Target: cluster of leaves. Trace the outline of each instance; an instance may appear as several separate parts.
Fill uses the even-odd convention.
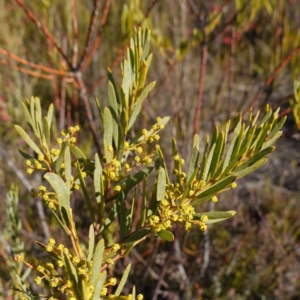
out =
[[[134,286],[130,295],[120,296],[130,270],[129,264],[114,292],[111,287],[118,282],[114,277],[108,278],[107,272],[115,262],[129,253],[131,249],[152,233],[167,241],[172,241],[174,237],[171,231],[174,223],[181,223],[188,232],[194,224],[205,230],[208,224],[222,221],[233,216],[235,212],[231,211],[219,212],[202,212],[199,205],[210,200],[217,201],[217,194],[236,186],[236,179],[243,177],[266,163],[266,156],[275,148],[271,146],[281,135],[280,130],[286,118],[278,120],[278,111],[274,112],[267,106],[261,121],[258,122],[259,113],[254,116],[250,113],[247,123],[243,123],[241,116],[235,121],[232,134],[228,123],[224,131],[216,127],[210,141],[207,136],[202,156],[199,149],[200,138],[196,134],[193,144],[193,149],[187,173],[184,172],[184,161],[178,151],[174,138],[172,142],[174,166],[173,177],[169,175],[164,157],[158,143],[159,133],[168,122],[169,117],[158,118],[151,128],[143,129],[132,138],[130,131],[141,111],[142,105],[148,94],[154,88],[155,82],[145,85],[147,73],[152,59],[150,52],[150,29],[139,29],[131,40],[122,67],[122,82],[119,90],[116,85],[112,73],[108,71],[108,92],[109,106],[102,110],[97,102],[103,125],[103,154],[97,153],[93,160],[85,156],[76,143],[76,133],[80,128],[76,126],[64,131],[54,144],[51,138],[51,126],[53,118],[53,106],[49,107],[47,115],[43,117],[39,98],[32,98],[23,105],[24,115],[35,138],[33,139],[19,125],[15,128],[35,154],[31,155],[21,149],[20,152],[25,159],[29,174],[40,170],[49,184],[32,190],[32,197],[42,197],[59,225],[70,241],[70,245],[58,244],[52,237],[47,244],[36,242],[52,259],[44,265],[28,263],[21,253],[15,258],[39,273],[35,280],[37,284],[44,284],[48,290],[47,299],[57,299],[61,294],[68,295],[69,299],[142,299],[143,295],[137,295]],[[90,217],[89,244],[84,248],[79,239],[74,220],[74,214],[70,197],[73,192],[81,188]],[[119,222],[119,229],[114,234],[114,242],[106,245],[103,238],[110,225]],[[140,211],[136,210],[140,183],[142,203]],[[132,229],[133,217],[139,212],[139,221],[136,228]],[[89,191],[86,178],[93,179],[94,192]],[[151,181],[149,174],[155,170],[155,182]],[[36,298],[24,289],[25,294],[31,299]]]

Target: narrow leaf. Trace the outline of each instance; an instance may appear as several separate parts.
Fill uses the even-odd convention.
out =
[[[105,146],[104,152],[108,163],[110,163],[111,159],[111,155],[107,148],[110,146],[112,146],[113,130],[113,119],[110,111],[108,108],[104,108],[103,117],[104,136]]]
[[[125,239],[125,242],[124,240],[123,244],[127,244],[131,243],[136,242],[146,237],[151,231],[151,229],[147,227],[148,228],[143,228],[138,231],[134,232],[129,238]]]
[[[189,181],[194,172],[197,167],[198,160],[199,156],[199,149],[196,147],[194,147],[192,151],[192,153],[189,165],[188,173],[187,177],[187,181]]]
[[[234,172],[234,174],[236,177],[238,179],[245,176],[254,171],[262,166],[266,163],[268,159],[267,158],[263,158],[252,165],[248,167],[237,172]]]
[[[143,90],[141,94],[138,98],[136,102],[132,113],[129,120],[128,129],[130,129],[136,120],[136,119],[140,112],[142,107],[142,105],[145,99],[152,90],[154,87],[156,83],[154,82],[152,82],[146,86]]]
[[[197,213],[193,215],[193,219],[197,220],[201,219],[199,218],[204,215],[208,217],[208,220],[204,223],[208,224],[217,223],[215,222],[220,222],[229,218],[233,217],[236,213],[235,211],[215,211],[213,212],[209,212]]]
[[[60,211],[63,216],[63,208],[69,215],[70,202],[70,198],[69,200],[70,195],[70,191],[67,190],[65,182],[63,181],[61,177],[56,174],[52,173],[45,173],[44,177],[50,184],[54,190],[57,196],[60,210]],[[66,223],[69,223],[70,217],[69,220],[64,220],[69,222]]]
[[[29,146],[30,148],[38,154],[44,155],[43,154],[42,152],[38,147],[32,140],[29,136],[20,126],[16,125],[15,124],[15,128],[16,130],[19,134]]]
[[[71,159],[70,148],[67,146],[65,150],[64,160],[65,170],[65,180],[66,180],[65,184],[68,191],[70,191],[71,187]]]
[[[101,292],[106,280],[107,274],[107,272],[106,271],[99,275],[99,277],[97,279],[92,300],[99,300],[100,298]]]
[[[157,188],[157,200],[159,201],[164,199],[165,198],[166,182],[166,173],[164,169],[162,168],[161,167],[158,171]]]
[[[104,251],[105,247],[104,246],[104,241],[102,238],[98,243],[95,250],[93,257],[93,263],[91,275],[90,279],[90,283],[94,288],[96,285],[98,276],[99,276],[101,269]]]
[[[82,178],[82,173],[79,167],[79,163],[77,163],[77,173],[79,177],[80,183],[84,196],[85,200],[87,204],[87,206],[91,216],[92,222],[95,222],[95,218],[93,206],[90,198],[89,193],[87,190],[85,181],[83,177]]]
[[[191,205],[195,206],[200,204],[208,200],[213,196],[225,189],[235,180],[236,176],[231,175],[219,181],[213,185],[206,189],[198,193],[196,198],[191,201]]]
[[[157,233],[157,237],[158,235],[162,240],[171,242],[174,241],[174,237],[173,233],[167,230],[162,229],[162,230]]]
[[[95,237],[95,233],[93,224],[90,225],[89,234],[89,239],[88,252],[88,256],[87,261],[90,262],[93,256],[94,251]]]
[[[114,295],[117,296],[119,296],[121,293],[126,282],[130,271],[131,265],[132,264],[129,264],[124,271],[123,275],[116,290]]]
[[[118,108],[115,90],[113,85],[109,80],[108,85],[108,99],[113,122],[113,137],[116,147],[118,144]]]

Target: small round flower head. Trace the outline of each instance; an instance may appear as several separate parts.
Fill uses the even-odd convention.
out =
[[[101,291],[100,295],[103,296],[103,297],[107,295],[108,289],[105,287],[103,287]]]
[[[178,154],[174,155],[173,159],[175,160],[173,161],[180,161],[180,158]]]
[[[50,202],[49,201],[48,207],[52,210],[56,210],[56,205],[54,203]]]
[[[47,262],[47,267],[52,270],[54,269],[54,265],[50,262],[48,264]]]
[[[41,284],[42,278],[39,276],[38,275],[35,279],[35,283],[38,285]]]
[[[114,191],[116,192],[120,192],[122,189],[120,185],[118,185],[114,187]]]
[[[75,190],[79,190],[80,189],[80,185],[76,184],[74,184],[74,188]]]
[[[31,161],[30,160],[26,160],[26,164],[29,168],[31,165]]]
[[[70,140],[71,143],[76,143],[76,138],[75,137],[71,137]]]
[[[56,242],[54,238],[50,238],[48,242],[49,245],[55,245]]]
[[[31,168],[28,168],[26,171],[26,173],[30,175],[31,174],[35,171]]]
[[[142,135],[146,136],[148,134],[148,130],[147,129],[143,129],[142,131]]]
[[[142,147],[137,147],[136,150],[140,155],[143,151]]]
[[[58,283],[59,283],[59,279],[56,277],[52,277],[54,278],[51,278],[50,282],[50,286],[53,287],[57,287]]]
[[[193,225],[189,222],[186,222],[185,225],[185,229],[186,231],[190,231],[192,226]]]
[[[44,155],[43,154],[39,154],[38,156],[38,160],[41,161],[45,160],[44,159]]]
[[[118,251],[120,249],[120,245],[116,243],[117,244],[113,244],[112,247],[112,248],[114,251]]]
[[[116,278],[112,277],[114,278],[110,278],[109,280],[109,284],[113,286],[116,285],[117,281]]]
[[[75,264],[78,264],[80,261],[79,257],[75,256],[72,258],[72,262]]]
[[[207,229],[207,225],[203,222],[200,222],[199,225],[200,230],[205,231]]]
[[[145,163],[150,164],[152,161],[153,160],[149,157],[148,157],[144,159]]]
[[[156,120],[157,123],[160,123],[161,121],[161,117],[157,117]]]
[[[39,265],[37,268],[37,271],[41,273],[44,273],[45,269],[43,266]]]
[[[57,264],[59,267],[63,267],[64,265],[63,261],[62,260],[58,260],[57,263]]]
[[[137,296],[137,300],[143,300],[144,298],[145,297],[141,294],[138,294]]]
[[[65,249],[63,248],[65,248],[63,244],[59,244],[57,248],[61,251]]]
[[[57,140],[56,140],[59,145],[63,144],[62,143],[62,139],[61,138],[57,138]]]
[[[200,219],[202,222],[207,222],[208,220],[208,219],[207,215],[202,215]]]
[[[42,185],[40,185],[39,188],[39,192],[42,193],[46,192],[46,187]]]
[[[232,188],[236,188],[237,187],[237,183],[235,182],[234,181],[231,185]]]
[[[211,200],[213,201],[211,202],[218,202],[218,200],[217,196],[214,195]]]
[[[136,163],[139,163],[141,160],[141,158],[137,156],[135,156],[134,159]]]

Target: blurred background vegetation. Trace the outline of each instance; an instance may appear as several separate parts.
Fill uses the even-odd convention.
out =
[[[102,107],[107,103],[107,67],[112,70],[115,78],[120,78],[120,62],[135,27],[150,26],[153,35],[152,48],[154,55],[149,77],[158,83],[144,105],[140,124],[144,128],[158,116],[170,115],[171,119],[162,136],[165,156],[172,165],[171,137],[176,137],[181,154],[188,160],[193,134],[198,133],[204,140],[206,133],[211,133],[215,125],[223,126],[228,119],[236,117],[240,112],[246,114],[251,106],[255,112],[269,103],[273,109],[281,107],[282,115],[288,115],[283,137],[277,144],[277,149],[263,169],[240,181],[237,189],[223,196],[215,206],[210,208],[234,209],[238,213],[233,219],[210,227],[204,235],[195,230],[183,236],[179,227],[175,229],[175,243],[161,243],[150,239],[127,258],[133,264],[131,282],[149,299],[300,299],[300,194],[299,166],[300,162],[298,88],[293,87],[300,74],[300,2],[296,0],[213,0],[154,0],[150,1],[128,0],[65,0],[0,0],[0,196],[0,209],[2,217],[13,197],[6,195],[11,184],[15,183],[20,188],[18,209],[20,218],[13,221],[17,224],[23,222],[18,241],[7,226],[10,215],[0,219],[0,295],[5,299],[19,299],[9,291],[12,281],[8,275],[13,264],[11,254],[25,241],[25,251],[33,257],[41,254],[34,241],[45,241],[58,230],[51,224],[53,220],[40,201],[30,198],[30,187],[39,185],[42,179],[37,176],[27,179],[26,166],[22,164],[18,149],[25,146],[14,130],[13,123],[24,125],[25,120],[21,118],[20,102],[33,95],[40,97],[44,109],[54,102],[56,113],[56,133],[72,124],[79,124],[83,129],[77,139],[88,155],[99,150],[99,117],[93,97],[97,97]],[[87,227],[83,215],[76,221],[82,232],[82,241],[86,240]],[[79,212],[82,208],[82,198],[79,192],[75,204]],[[122,275],[122,264],[116,266]]]

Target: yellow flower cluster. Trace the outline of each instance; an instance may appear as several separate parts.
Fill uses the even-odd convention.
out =
[[[26,172],[30,175],[31,174],[35,171],[38,170],[47,170],[47,166],[45,164],[43,165],[44,158],[42,159],[37,159],[39,160],[34,159],[30,159],[26,160],[26,166],[28,167]],[[39,155],[39,158],[44,157],[41,155]]]
[[[179,223],[184,225],[186,231],[190,231],[193,225],[197,225],[202,231],[206,231],[207,227],[206,223],[208,219],[205,215],[201,216],[199,220],[194,218],[195,211],[194,207],[190,205],[185,204],[187,205],[172,206],[168,200],[164,199],[160,201],[159,210],[159,215],[153,215],[148,218],[148,223],[155,235],[156,235],[162,230],[167,230],[172,228],[172,223]]]
[[[58,205],[58,202],[56,193],[52,192],[48,192],[45,186],[41,185],[39,186],[39,190],[38,192],[33,189],[31,191],[31,195],[32,197],[41,196],[42,198],[45,202],[48,207],[53,210],[57,209]]]

